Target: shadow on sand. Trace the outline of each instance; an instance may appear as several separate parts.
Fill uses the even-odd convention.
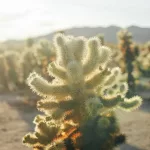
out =
[[[145,149],[138,148],[132,145],[128,144],[124,144],[120,146],[120,150],[143,150]]]
[[[143,100],[143,102],[139,109],[144,112],[149,113],[150,113],[150,100]]]

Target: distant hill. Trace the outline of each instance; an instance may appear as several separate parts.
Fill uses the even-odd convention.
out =
[[[121,28],[122,27],[114,26],[110,26],[106,27],[78,27],[66,29],[64,30],[66,34],[77,36],[82,36],[89,37],[94,36],[100,33],[104,34],[105,38],[105,42],[106,41],[110,43],[117,43],[117,39],[116,35],[117,33]],[[127,28],[133,35],[134,42],[135,41],[139,43],[144,43],[150,40],[150,28],[144,28],[136,26],[131,26]],[[52,39],[54,32],[53,33],[49,33],[49,34],[37,37],[35,37],[35,39],[46,38],[50,40]],[[22,41],[10,40],[5,42],[5,43],[11,43],[10,46],[13,42],[17,44],[19,41],[19,43]]]
[[[89,37],[94,36],[100,33],[104,34],[105,38],[106,41],[112,43],[117,43],[117,38],[116,36],[117,32],[122,28],[120,27],[114,26],[111,26],[107,27],[82,27],[72,28],[64,30],[66,34],[68,34],[76,36],[84,36]],[[150,28],[143,28],[136,26],[131,26],[127,28],[133,35],[133,37],[134,41],[135,41],[139,43],[144,43],[150,40]],[[43,38],[52,39],[53,33],[49,33],[51,34],[47,34],[47,35],[38,37],[38,38],[42,38],[43,37]]]

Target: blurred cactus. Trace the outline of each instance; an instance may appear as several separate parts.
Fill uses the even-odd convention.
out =
[[[145,49],[150,52],[150,41],[148,41],[145,45]]]
[[[19,62],[19,66],[20,70],[19,75],[19,79],[22,84],[23,88],[26,84],[26,80],[30,73],[31,72],[35,70],[38,72],[39,72],[39,68],[38,64],[37,59],[34,53],[35,50],[31,48],[25,48],[20,57]]]
[[[26,41],[27,48],[28,46],[29,48],[33,46],[34,42],[34,39],[32,38],[28,38]]]
[[[140,52],[139,56],[138,56],[136,61],[140,72],[141,72],[143,76],[148,77],[150,77],[150,51],[148,49],[144,50],[140,51]]]
[[[3,92],[7,90],[5,89],[8,89],[6,76],[8,75],[6,74],[8,69],[6,61],[4,54],[0,54],[0,92]]]
[[[112,58],[109,62],[108,64],[110,68],[111,68],[119,66],[120,67],[123,72],[125,68],[124,64],[123,57],[123,56],[122,52],[118,49],[116,48],[112,48]]]
[[[39,65],[41,69],[41,74],[48,79],[52,79],[48,76],[47,69],[48,64],[54,60],[55,60],[56,55],[55,53],[55,49],[52,43],[52,42],[49,41],[45,39],[41,39],[41,41],[40,39],[34,47],[35,49],[35,55],[37,59]]]
[[[98,34],[97,36],[101,42],[101,45],[104,45],[105,43],[104,39],[104,35],[102,34]]]
[[[55,52],[53,44],[49,41],[45,39],[42,39],[38,41],[36,46],[34,47],[35,49],[35,55],[37,58],[40,64],[41,63],[42,63],[43,60],[47,59],[49,64],[55,57]]]
[[[19,56],[20,55],[16,52],[10,51],[8,52],[4,52],[4,53],[0,55],[0,60],[1,64],[0,69],[1,74],[0,77],[0,91],[12,91],[17,90],[17,87],[19,83],[19,69],[18,64],[16,60],[18,60]]]
[[[139,56],[140,50],[139,45],[134,43],[132,47],[133,50],[132,51],[134,52],[134,56],[137,57]]]
[[[128,74],[127,82],[129,86],[129,91],[128,89],[127,97],[130,97],[134,95],[135,91],[135,83],[133,75],[134,66],[133,68],[134,55],[134,51],[133,53],[131,46],[132,42],[132,34],[126,30],[124,30],[126,29],[122,30],[119,32],[118,33],[119,42],[119,46],[124,56],[125,66],[126,64],[126,70]]]
[[[35,72],[31,73],[27,80],[28,84],[33,91],[45,99],[38,101],[37,107],[39,110],[45,113],[45,115],[40,115],[36,116],[34,122],[36,125],[34,133],[30,133],[24,136],[23,143],[30,147],[37,150],[53,150],[65,148],[69,150],[79,149],[82,150],[104,150],[113,149],[114,146],[124,141],[124,136],[120,134],[119,127],[115,117],[114,110],[115,108],[119,108],[128,111],[134,110],[140,106],[142,101],[140,97],[136,96],[130,99],[124,98],[129,86],[125,83],[122,84],[115,94],[108,93],[107,90],[118,84],[118,79],[122,73],[119,68],[110,69],[107,64],[111,57],[111,50],[108,48],[101,45],[97,37],[91,38],[87,40],[83,37],[78,37],[66,36],[62,34],[56,34],[53,40],[53,43],[56,49],[56,61],[49,64],[48,69],[49,74],[56,78],[50,83]],[[123,137],[120,141],[118,137]]]
[[[54,47],[49,41],[45,40],[38,41],[37,43],[31,45],[31,41],[29,40],[34,40],[32,39],[28,39],[27,42],[28,43],[29,42],[29,45],[27,44],[27,45],[23,47],[23,51],[19,53],[17,50],[12,50],[1,52],[0,56],[1,62],[1,66],[0,70],[4,73],[0,76],[0,91],[13,91],[19,89],[24,89],[26,86],[26,80],[30,73],[30,72],[35,71],[39,73],[45,77],[49,77],[48,79],[50,79],[50,77],[48,76],[47,67],[46,67],[55,57]]]
[[[60,34],[58,33],[62,34],[65,34],[65,30],[59,30],[54,33],[55,34]]]
[[[4,55],[6,60],[7,68],[6,66],[7,70],[6,75],[7,84],[9,91],[17,90],[17,86],[19,85],[19,66],[17,61],[15,61],[19,59],[19,53],[12,51],[10,52],[5,52]]]
[[[141,73],[138,67],[137,58],[139,57],[141,49],[141,46],[136,43],[132,43],[131,47],[134,57],[134,62],[132,64],[134,69],[133,70],[132,74],[135,80],[135,81],[136,86],[141,75]]]

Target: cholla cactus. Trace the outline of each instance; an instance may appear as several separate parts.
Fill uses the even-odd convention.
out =
[[[136,60],[139,69],[140,71],[143,75],[143,76],[148,77],[150,77],[150,53],[148,49],[141,51],[138,57],[137,58],[137,62]]]
[[[141,74],[138,68],[137,58],[138,58],[140,54],[141,46],[136,43],[132,43],[131,47],[133,55],[134,55],[134,61],[132,65],[133,65],[133,70],[132,74],[135,80],[135,84],[137,84],[139,79],[141,75]]]
[[[127,99],[125,97],[128,87],[126,83],[120,84],[119,85],[114,94],[107,92],[112,87],[118,84],[118,79],[121,74],[120,68],[113,68],[112,70],[108,68],[107,64],[111,57],[111,49],[101,45],[98,38],[94,37],[87,40],[83,37],[78,37],[66,36],[62,34],[57,34],[53,40],[54,45],[56,49],[56,61],[52,62],[48,67],[48,71],[55,79],[50,83],[35,72],[31,73],[27,80],[28,84],[33,91],[45,99],[38,101],[37,107],[39,110],[45,113],[45,115],[37,115],[34,121],[36,125],[34,133],[27,134],[23,139],[23,143],[38,150],[51,150],[67,148],[69,150],[73,149],[92,150],[111,150],[114,146],[120,142],[119,140],[122,135],[120,135],[119,128],[115,117],[114,110],[116,107],[128,111],[133,110],[140,106],[142,99],[137,96]]]
[[[19,58],[19,63],[20,67],[19,65],[20,70],[19,74],[20,78],[19,79],[23,86],[26,84],[26,78],[29,76],[30,72],[34,71],[35,70],[39,72],[38,62],[37,61],[36,57],[34,53],[34,49],[29,48],[25,48],[22,54],[21,55],[20,60]]]
[[[43,63],[41,62],[46,59],[47,61],[48,59],[48,63],[50,63],[52,58],[53,60],[55,56],[55,52],[53,44],[49,41],[45,39],[41,39],[41,40],[36,43],[38,43],[35,47],[35,54],[37,58],[39,61],[39,63]]]
[[[3,52],[5,53],[1,54],[0,59],[1,64],[0,69],[1,74],[0,77],[0,89],[1,89],[0,91],[12,91],[17,89],[17,85],[19,81],[18,80],[18,70],[19,70],[17,61],[16,61],[19,57],[18,58],[18,53],[16,52],[10,51],[8,52]]]
[[[131,47],[132,41],[132,34],[126,30],[121,30],[118,34],[119,42],[120,42],[119,44],[121,45],[119,45],[122,52],[124,56],[125,66],[126,64],[126,70],[128,74],[128,76],[127,81],[129,86],[129,90],[127,94],[128,97],[130,97],[134,95],[135,89],[135,83],[133,75],[133,71],[134,69],[133,64],[134,58],[134,54]]]
[[[150,41],[148,41],[145,45],[145,49],[150,52]]]
[[[111,68],[116,67],[120,67],[122,71],[123,72],[124,72],[125,66],[124,65],[123,56],[122,52],[118,49],[116,48],[112,48],[112,59],[109,61],[108,66]]]
[[[140,52],[140,46],[138,44],[134,43],[133,42],[132,49],[134,50],[132,50],[134,53],[135,57],[138,57]]]
[[[49,63],[55,59],[55,52],[53,44],[49,41],[45,39],[40,39],[42,40],[38,41],[34,48],[35,48],[35,55],[38,61],[38,63],[41,67],[43,75],[48,76],[47,71],[47,69],[46,69]]]
[[[53,33],[55,34],[60,34],[58,33],[62,34],[65,34],[65,30],[57,30],[57,31]]]
[[[34,42],[34,39],[30,38],[29,37],[26,41],[27,48],[28,46],[29,48],[33,46]]]
[[[18,81],[19,77],[19,68],[18,63],[19,62],[15,61],[19,59],[19,53],[12,51],[8,52],[5,52],[4,54],[6,62],[7,67],[5,68],[7,68],[6,75],[7,85],[9,90],[12,91],[17,89],[17,85],[19,84],[19,79]]]
[[[6,77],[7,76],[7,72],[8,68],[4,54],[1,54],[0,57],[0,92],[6,91],[6,89],[8,89]]]
[[[102,34],[98,34],[97,36],[101,42],[101,45],[104,45],[105,43],[104,39],[104,35]]]
[[[120,41],[119,40],[120,44],[120,47],[124,54],[125,52],[126,54],[127,49],[129,49],[132,43],[132,33],[128,32],[128,30],[124,29],[118,32],[118,37]]]

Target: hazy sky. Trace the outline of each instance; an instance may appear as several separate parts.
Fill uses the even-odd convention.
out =
[[[65,28],[75,26],[101,26],[116,25],[124,27],[131,25],[137,25],[145,27],[150,27],[150,0],[0,0],[0,40],[25,38],[30,36],[34,36],[42,34],[48,33],[57,29]]]

